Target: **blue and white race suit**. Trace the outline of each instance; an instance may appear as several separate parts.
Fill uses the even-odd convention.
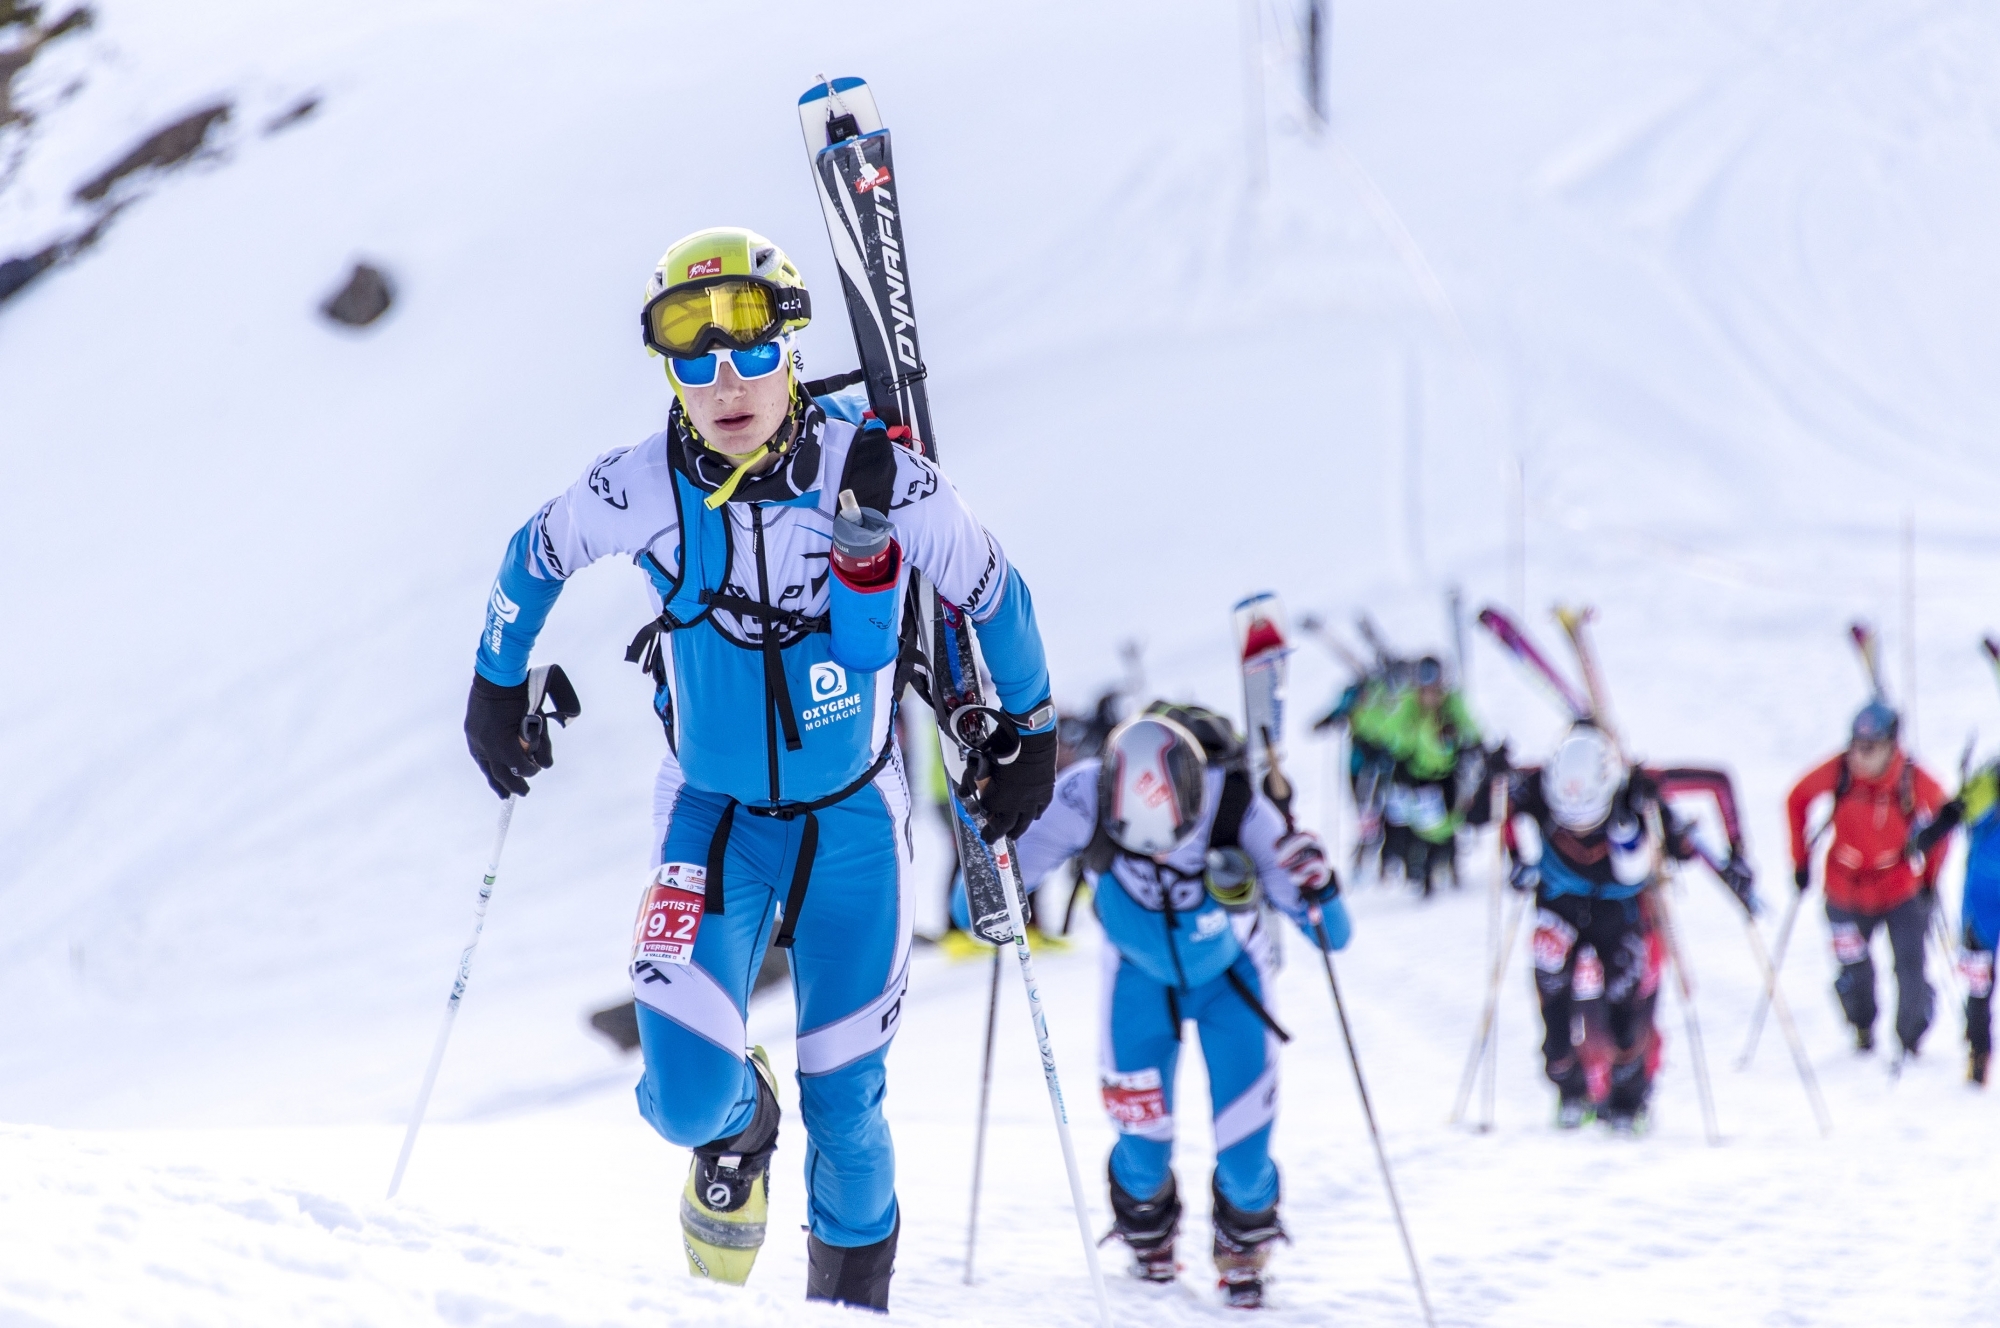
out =
[[[1100,1077],[1104,1100],[1120,1136],[1109,1161],[1112,1174],[1126,1192],[1142,1200],[1157,1197],[1168,1181],[1174,1131],[1174,1082],[1184,1020],[1195,1021],[1210,1081],[1219,1190],[1245,1212],[1264,1212],[1278,1199],[1279,1177],[1268,1148],[1276,1113],[1278,1037],[1258,1011],[1272,1012],[1268,978],[1276,970],[1278,941],[1264,909],[1228,910],[1206,890],[1204,867],[1225,773],[1213,767],[1207,773],[1202,818],[1187,843],[1161,861],[1119,853],[1095,881],[1094,909],[1105,934]],[[1030,887],[1091,844],[1097,830],[1099,761],[1091,758],[1068,767],[1058,779],[1052,804],[1016,845],[1023,877]],[[1309,932],[1306,907],[1276,851],[1287,830],[1279,811],[1259,792],[1243,813],[1238,843],[1254,864],[1261,892],[1270,905]],[[1341,901],[1331,898],[1321,910],[1332,948],[1345,948],[1351,932]]]
[[[775,470],[745,482],[717,508],[707,504],[721,474],[680,425],[599,458],[573,486],[547,504],[514,536],[491,596],[476,668],[492,682],[510,686],[524,679],[533,642],[567,577],[603,557],[626,555],[648,573],[665,629],[652,646],[657,708],[670,742],[655,790],[656,861],[721,870],[719,909],[712,898],[687,966],[635,962],[632,973],[646,1071],[636,1091],[642,1115],[669,1141],[692,1148],[747,1127],[756,1103],[755,1074],[746,1061],[746,1000],[788,898],[798,898],[790,960],[796,992],[801,1109],[809,1140],[805,1163],[812,1232],[827,1244],[849,1248],[884,1240],[897,1224],[893,1152],[882,1110],[886,1056],[905,988],[911,934],[909,792],[894,740],[896,666],[860,672],[834,655],[829,634],[831,521],[851,460],[874,477],[908,568],[921,569],[945,600],[971,616],[1004,708],[1026,714],[1050,692],[1029,590],[946,478],[928,461],[812,404],[798,417],[799,437]]]

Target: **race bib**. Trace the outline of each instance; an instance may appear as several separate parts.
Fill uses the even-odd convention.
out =
[[[1604,969],[1601,960],[1593,947],[1586,945],[1579,951],[1573,977],[1573,997],[1578,1001],[1594,1000],[1603,996],[1605,988]]]
[[[1547,910],[1539,910],[1537,917],[1537,928],[1532,939],[1532,954],[1537,970],[1546,973],[1559,973],[1565,965],[1570,948],[1577,936],[1576,930],[1559,916]]]
[[[1128,1073],[1106,1072],[1102,1080],[1102,1095],[1107,1112],[1120,1129],[1127,1132],[1136,1132],[1165,1119],[1168,1115],[1159,1069],[1151,1067]]]
[[[1969,951],[1961,951],[1958,966],[1966,984],[1968,995],[1977,998],[1989,998],[1993,989],[1995,954],[1991,951]]]
[[[1856,964],[1867,956],[1868,945],[1856,925],[1850,922],[1839,922],[1831,927],[1831,941],[1836,959],[1843,966]]]
[[[670,862],[663,865],[648,889],[638,915],[633,954],[634,967],[641,963],[689,965],[703,914],[706,886],[706,868],[700,865]]]

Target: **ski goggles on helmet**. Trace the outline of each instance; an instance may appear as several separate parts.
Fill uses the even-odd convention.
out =
[[[717,348],[746,351],[777,337],[788,324],[810,319],[810,299],[801,287],[782,287],[760,279],[744,277],[718,277],[674,286],[647,302],[641,314],[645,345],[668,358],[698,357]]]
[[[668,357],[668,369],[674,380],[684,387],[707,387],[716,384],[722,360],[726,356],[738,378],[746,382],[766,377],[781,370],[788,361],[789,338],[781,337],[746,349],[717,349],[692,358]]]

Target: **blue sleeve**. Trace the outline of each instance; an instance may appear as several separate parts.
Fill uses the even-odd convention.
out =
[[[974,628],[1002,707],[1011,714],[1023,714],[1052,694],[1044,649],[1035,618],[1031,595],[1016,569],[1009,567],[1003,590],[985,621],[974,620]],[[1052,720],[1038,732],[1054,728]]]
[[[533,644],[562,588],[561,580],[536,576],[532,569],[535,520],[530,521],[517,532],[510,543],[489,598],[486,619],[476,657],[476,672],[496,684],[513,687],[526,681]]]
[[[1337,951],[1345,949],[1351,938],[1351,923],[1342,901],[1337,897],[1325,900],[1321,906],[1321,917],[1326,929],[1330,949]],[[1301,916],[1294,919],[1314,945],[1320,944],[1317,932],[1305,917]]]
[[[864,414],[870,407],[863,387],[856,386],[815,398],[816,402],[829,417],[845,421],[859,427],[864,424]]]

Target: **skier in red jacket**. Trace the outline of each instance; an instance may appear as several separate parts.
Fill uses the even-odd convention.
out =
[[[1935,817],[1946,796],[1935,780],[1899,749],[1897,713],[1878,698],[1854,717],[1849,748],[1807,773],[1791,791],[1787,804],[1795,882],[1801,892],[1809,888],[1811,849],[1805,826],[1810,803],[1831,793],[1832,842],[1824,864],[1825,906],[1840,972],[1834,986],[1861,1052],[1873,1050],[1877,1008],[1870,942],[1877,926],[1887,926],[1898,986],[1896,1029],[1904,1055],[1914,1054],[1931,1020],[1934,995],[1924,976],[1925,940],[1940,854],[1918,870],[1905,857],[1909,835]]]

